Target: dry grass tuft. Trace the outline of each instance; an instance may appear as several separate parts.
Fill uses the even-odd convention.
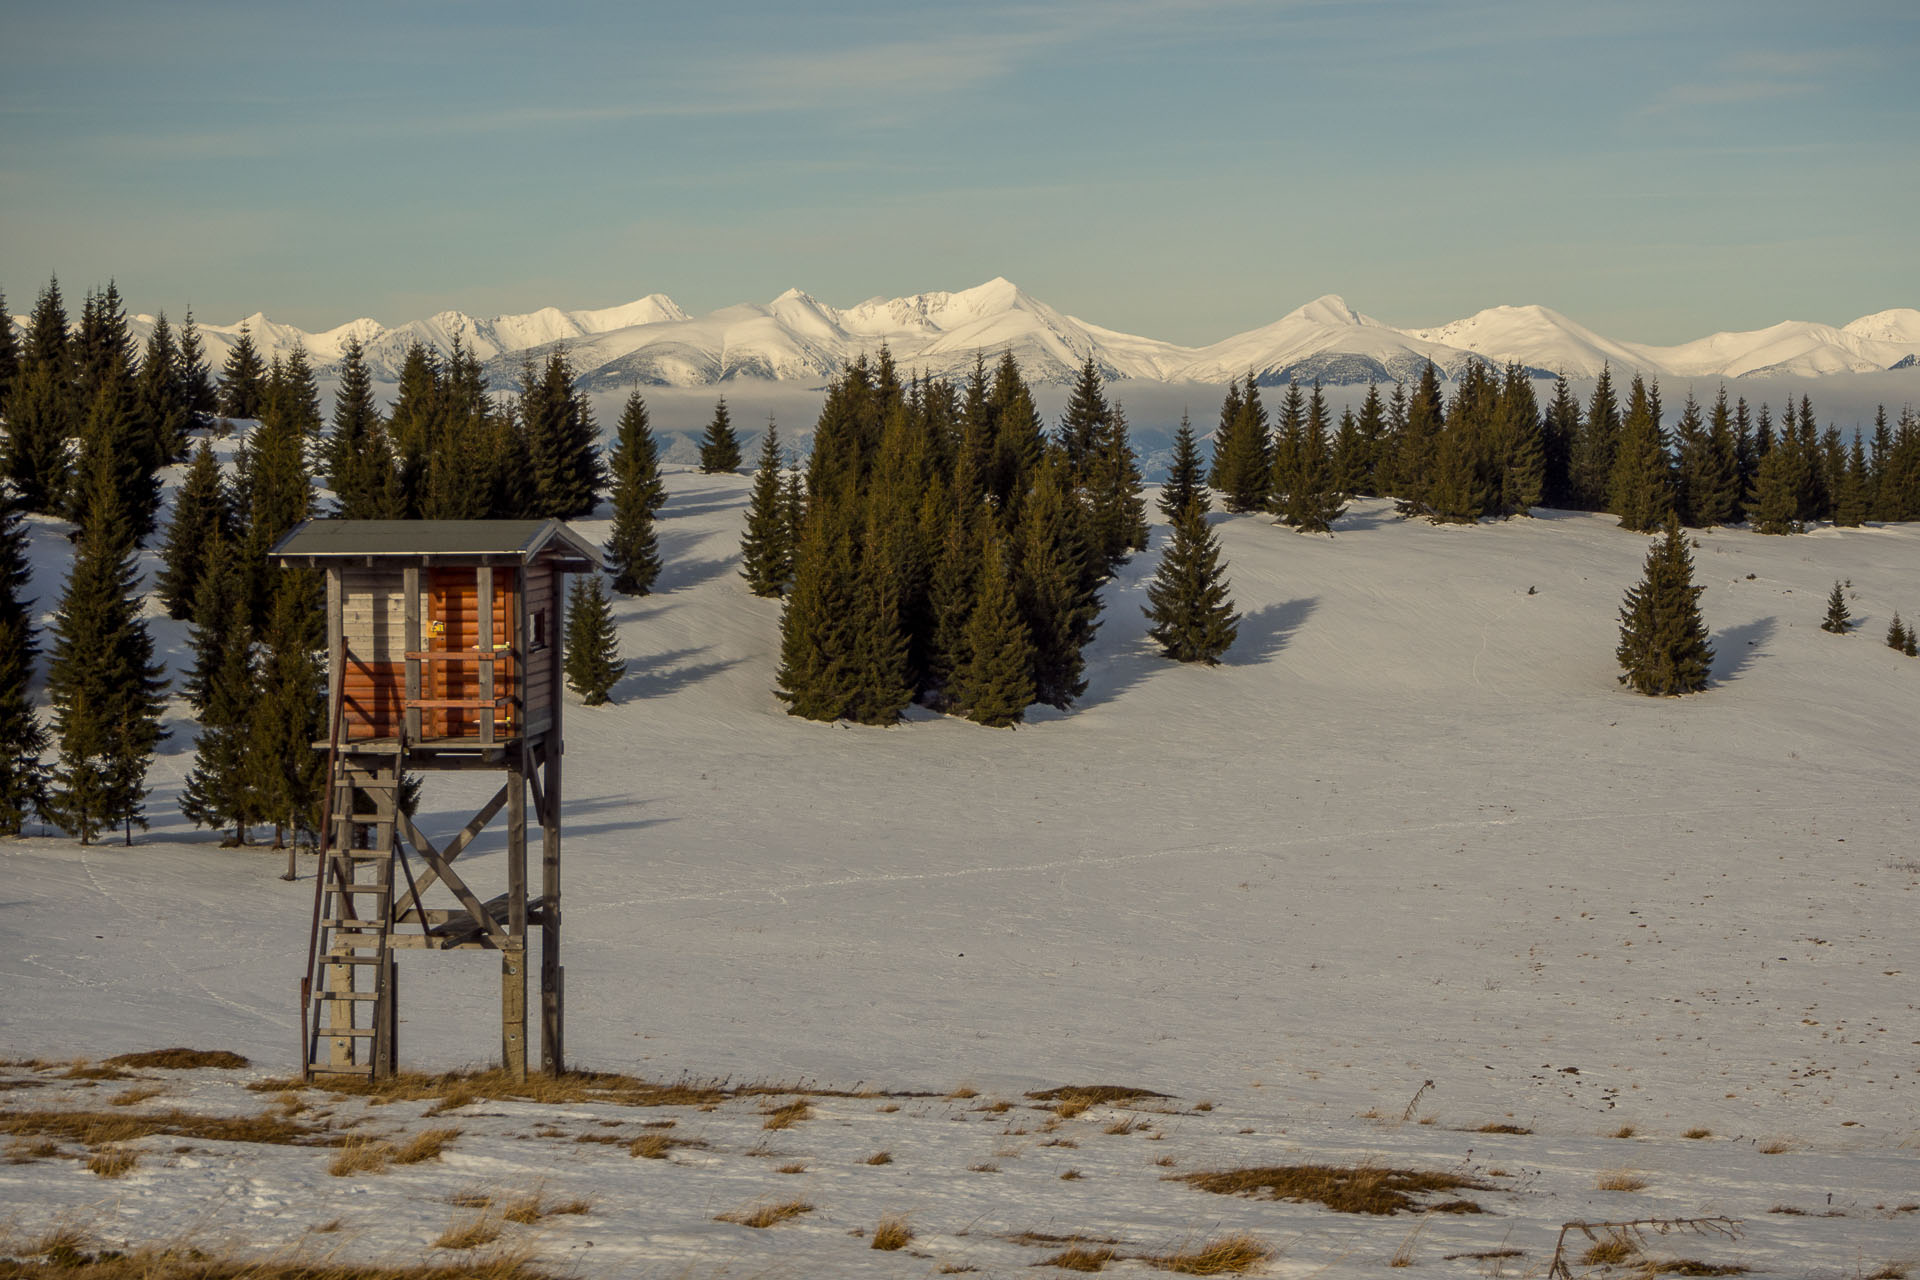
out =
[[[1629,1139],[1634,1137],[1638,1131],[1633,1124],[1623,1124],[1608,1136],[1617,1139]]]
[[[1080,1180],[1085,1176],[1076,1169],[1068,1169],[1059,1175],[1060,1180]]]
[[[1907,1280],[1911,1270],[1907,1264],[1898,1262],[1889,1262],[1874,1272],[1864,1277],[1864,1280]]]
[[[500,1237],[502,1229],[498,1221],[484,1213],[465,1222],[452,1224],[433,1241],[433,1248],[456,1250],[468,1250],[478,1248],[492,1243]]]
[[[435,1128],[420,1132],[392,1151],[392,1163],[407,1165],[438,1159],[446,1147],[461,1135],[462,1131],[456,1128]]]
[[[802,1098],[796,1098],[789,1102],[764,1111],[763,1130],[784,1130],[794,1125],[813,1118],[814,1113],[808,1102]]]
[[[1065,1270],[1081,1272],[1098,1272],[1108,1263],[1118,1257],[1112,1248],[1082,1248],[1076,1244],[1034,1265],[1053,1267]]]
[[[1137,1129],[1150,1127],[1150,1122],[1142,1120],[1137,1114],[1129,1113],[1128,1115],[1112,1122],[1104,1128],[1103,1132],[1108,1135],[1118,1136],[1130,1134]]]
[[[1053,1108],[1054,1114],[1061,1119],[1072,1119],[1088,1110],[1093,1104],[1089,1099],[1082,1097],[1070,1097],[1061,1099]]]
[[[886,1165],[893,1163],[893,1158],[888,1150],[881,1150],[864,1159],[862,1163],[872,1166]]]
[[[132,1087],[109,1099],[110,1105],[121,1107],[132,1106],[166,1093],[165,1088],[158,1086]]]
[[[1581,1264],[1591,1266],[1614,1265],[1628,1261],[1640,1252],[1636,1243],[1624,1235],[1611,1233],[1604,1238],[1598,1240],[1581,1255]]]
[[[1777,1139],[1761,1143],[1756,1149],[1762,1154],[1774,1155],[1788,1153],[1797,1149],[1797,1144],[1789,1140]]]
[[[1646,1263],[1643,1272],[1648,1276],[1669,1275],[1700,1277],[1713,1277],[1742,1275],[1750,1271],[1746,1266],[1738,1264],[1714,1264],[1695,1259],[1672,1259]]]
[[[883,1251],[895,1251],[903,1248],[914,1239],[914,1234],[906,1220],[899,1216],[887,1216],[880,1220],[873,1232],[870,1248]]]
[[[1527,1127],[1506,1123],[1488,1123],[1478,1127],[1475,1132],[1486,1134],[1521,1135],[1530,1135],[1533,1131]]]
[[[971,1099],[978,1096],[978,1091],[968,1085],[962,1085],[944,1096],[947,1101]]]
[[[1698,1140],[1712,1137],[1712,1132],[1709,1128],[1696,1126],[1685,1130],[1681,1136],[1686,1139]]]
[[[540,1191],[508,1202],[501,1207],[501,1218],[505,1221],[523,1225],[535,1224],[548,1217],[585,1214],[591,1211],[591,1202],[580,1198],[552,1202],[548,1202]]]
[[[87,1161],[88,1170],[102,1178],[118,1178],[132,1171],[138,1165],[139,1155],[137,1151],[123,1147],[109,1147],[95,1153]]]
[[[393,1154],[392,1144],[368,1138],[349,1138],[337,1151],[328,1168],[330,1176],[347,1177],[356,1175],[386,1173]]]
[[[779,1174],[790,1175],[804,1174],[807,1170],[807,1165],[803,1162],[796,1161],[777,1167],[774,1171]]]
[[[1125,1102],[1145,1098],[1163,1098],[1168,1096],[1148,1090],[1114,1085],[1066,1085],[1042,1091],[1029,1092],[1024,1096],[1035,1101],[1053,1101],[1082,1100],[1091,1105]]]
[[[1480,1206],[1465,1200],[1456,1200],[1422,1206],[1414,1197],[1463,1189],[1491,1190],[1491,1185],[1474,1178],[1443,1172],[1427,1172],[1370,1165],[1340,1166],[1305,1164],[1190,1173],[1169,1179],[1186,1182],[1203,1191],[1320,1204],[1336,1212],[1389,1215],[1408,1210],[1459,1213],[1480,1213]]]
[[[523,1081],[498,1068],[437,1073],[403,1072],[377,1080],[349,1079],[329,1080],[323,1087],[336,1095],[364,1097],[377,1104],[410,1101],[431,1101],[446,1111],[479,1100],[514,1100],[548,1104],[604,1103],[640,1107],[671,1106],[712,1106],[733,1098],[783,1095],[858,1096],[844,1092],[803,1087],[743,1084],[709,1080],[683,1080],[665,1085],[618,1073],[579,1071],[559,1075],[531,1074]],[[289,1077],[250,1082],[249,1089],[267,1092],[303,1088],[303,1082]]]
[[[59,1143],[45,1139],[34,1141],[17,1137],[9,1142],[6,1149],[6,1162],[13,1165],[31,1163],[40,1159],[50,1158],[58,1155],[60,1150]]]
[[[76,1110],[33,1110],[0,1112],[0,1133],[23,1136],[46,1136],[94,1147],[158,1134],[215,1141],[249,1142],[288,1145],[321,1145],[331,1141],[324,1126],[301,1124],[287,1116],[266,1114],[239,1117],[198,1115],[176,1110],[142,1114]]]
[[[969,1171],[979,1173],[997,1173],[1001,1172],[1000,1167],[996,1164],[986,1162],[984,1163],[978,1163],[968,1166]]]
[[[678,1148],[706,1148],[707,1142],[697,1138],[678,1138],[661,1131],[654,1131],[635,1138],[628,1145],[629,1154],[635,1158],[652,1159],[666,1159],[672,1150]]]
[[[1252,1235],[1243,1233],[1218,1238],[1174,1253],[1158,1255],[1139,1255],[1139,1259],[1154,1267],[1178,1273],[1205,1276],[1243,1273],[1272,1257],[1275,1251]]]
[[[717,1215],[715,1220],[757,1229],[763,1229],[813,1211],[814,1206],[807,1201],[797,1200],[769,1203]]]
[[[252,1064],[242,1055],[225,1050],[203,1051],[180,1047],[126,1054],[107,1059],[107,1065],[126,1068],[179,1070],[198,1069],[244,1069]]]
[[[1645,1189],[1649,1184],[1646,1178],[1630,1170],[1612,1170],[1601,1173],[1596,1180],[1596,1189],[1602,1191],[1625,1192],[1637,1192]]]
[[[974,1109],[994,1114],[1003,1114],[1011,1109],[1014,1104],[1006,1099],[996,1099]]]
[[[125,1252],[99,1247],[80,1233],[67,1228],[40,1239],[0,1274],[25,1280],[58,1277],[62,1280],[555,1280],[552,1273],[533,1267],[528,1249],[496,1251],[454,1263],[392,1265],[348,1263],[325,1255],[316,1258],[291,1250],[276,1255],[235,1257],[183,1245],[146,1247]],[[339,1226],[337,1222],[313,1230],[325,1231]]]

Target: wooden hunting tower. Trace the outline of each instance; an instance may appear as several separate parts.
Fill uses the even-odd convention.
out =
[[[281,567],[323,571],[326,587],[329,740],[314,745],[328,754],[315,905],[301,999],[305,1076],[386,1076],[395,1070],[398,1017],[395,949],[494,950],[501,954],[501,1065],[523,1079],[526,1072],[527,928],[539,925],[542,940],[539,1018],[543,1069],[562,1071],[564,990],[561,954],[562,575],[597,569],[600,552],[557,520],[369,521],[319,519],[300,524],[270,553]],[[419,830],[402,805],[402,786],[410,773],[504,770],[506,782],[460,831],[439,848]],[[504,807],[507,815],[505,890],[483,901],[452,865]],[[531,898],[527,887],[528,794],[541,837],[541,882]],[[453,905],[428,906],[426,894],[437,886]],[[406,854],[409,845],[425,865],[416,877]]]

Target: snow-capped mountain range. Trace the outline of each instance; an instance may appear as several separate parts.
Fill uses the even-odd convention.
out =
[[[1841,327],[1793,320],[1755,331],[1719,333],[1673,347],[1611,340],[1544,306],[1497,306],[1443,326],[1400,329],[1357,312],[1338,296],[1325,295],[1264,326],[1198,349],[1113,331],[1064,314],[1000,277],[970,289],[867,301],[841,310],[793,289],[766,303],[741,303],[694,318],[662,293],[605,310],[543,311],[482,319],[451,311],[391,328],[365,318],[314,334],[255,315],[238,324],[202,326],[209,359],[217,367],[244,326],[265,357],[302,346],[319,369],[339,361],[349,336],[360,338],[377,378],[392,381],[414,341],[444,354],[456,340],[480,356],[495,387],[517,384],[520,365],[563,343],[586,390],[612,391],[630,385],[687,387],[750,379],[821,384],[859,355],[887,345],[902,368],[950,376],[970,371],[978,353],[991,362],[1010,349],[1033,381],[1066,382],[1089,355],[1109,379],[1218,383],[1252,372],[1264,385],[1317,379],[1331,385],[1411,379],[1429,359],[1450,378],[1471,362],[1517,363],[1545,375],[1593,378],[1605,365],[1666,378],[1735,378],[1753,375],[1813,376],[1920,367],[1920,310],[1902,307],[1862,317]],[[152,321],[141,315],[131,326],[142,340]]]

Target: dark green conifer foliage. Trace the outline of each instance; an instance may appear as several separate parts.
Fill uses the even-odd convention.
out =
[[[1218,490],[1229,469],[1234,452],[1233,431],[1241,419],[1242,398],[1239,380],[1230,379],[1220,412],[1219,421],[1212,438],[1212,451],[1209,479],[1213,487]]]
[[[1081,367],[1063,413],[1057,437],[1069,468],[1069,473],[1077,483],[1085,483],[1092,471],[1095,457],[1101,450],[1108,428],[1109,406],[1104,393],[1103,379],[1093,357],[1089,354]]]
[[[1170,519],[1191,504],[1198,503],[1203,512],[1211,508],[1211,494],[1202,478],[1197,444],[1188,416],[1184,413],[1174,441],[1174,454],[1168,480],[1163,487],[1158,507],[1162,514]]]
[[[46,798],[46,771],[39,759],[49,740],[27,696],[38,645],[31,622],[30,602],[22,596],[29,580],[25,530],[20,509],[0,486],[0,835],[19,835],[28,816],[43,811]],[[0,303],[0,326],[6,323],[4,306]]]
[[[234,829],[227,845],[246,845],[250,826],[263,818],[251,754],[254,747],[256,707],[261,703],[248,606],[223,542],[202,582],[194,611],[197,618],[191,640],[195,661],[189,692],[201,722],[195,758],[179,802],[182,813],[198,827]]]
[[[1144,611],[1150,624],[1148,633],[1169,659],[1215,665],[1237,638],[1237,622],[1218,542],[1198,506],[1191,506],[1174,518],[1171,537],[1147,592],[1149,602]]]
[[[235,636],[251,645],[255,630],[249,591],[252,584],[249,575],[243,572],[238,545],[214,528],[203,552],[204,560],[187,618],[193,623],[189,643],[192,659],[181,690],[197,716],[204,716],[213,695],[212,688],[227,642]],[[245,626],[234,628],[231,620],[237,613],[246,618]]]
[[[1920,413],[1908,405],[1902,413],[1883,462],[1877,460],[1878,476],[1876,487],[1876,518],[1883,521],[1903,521],[1920,519]]]
[[[110,364],[103,372],[82,427],[82,444],[72,515],[77,524],[84,522],[84,509],[97,499],[87,489],[96,483],[115,487],[126,523],[136,545],[143,543],[153,530],[162,494],[157,464],[147,450],[151,439],[144,436],[134,417],[132,388],[124,371]]]
[[[1773,535],[1793,534],[1801,531],[1799,466],[1794,448],[1788,436],[1768,449],[1760,461],[1752,493],[1747,504],[1749,517],[1758,533]],[[1766,409],[1763,405],[1760,419],[1763,430],[1766,425]]]
[[[1820,495],[1822,503],[1819,518],[1838,522],[1837,516],[1847,472],[1847,451],[1838,428],[1830,425],[1822,435],[1819,442],[1817,468],[1820,473]]]
[[[1841,582],[1836,580],[1827,600],[1827,606],[1821,629],[1836,634],[1845,634],[1851,627],[1851,617]]]
[[[0,406],[6,419],[4,474],[14,483],[17,499],[29,511],[44,514],[66,514],[70,476],[69,438],[78,433],[86,405],[75,395],[72,343],[67,331],[67,320],[56,277],[41,292],[32,315],[18,373],[8,400]]]
[[[330,728],[326,721],[325,676],[317,651],[324,642],[319,611],[313,606],[317,575],[311,571],[281,570],[272,587],[268,623],[260,635],[258,700],[248,716],[247,785],[258,805],[259,820],[274,827],[273,849],[283,848],[290,833],[296,844],[306,843],[317,830],[321,798],[324,792],[326,759],[312,744],[328,740]],[[207,693],[209,709],[220,692],[217,673],[209,681]]]
[[[1302,533],[1330,533],[1333,523],[1346,510],[1341,493],[1335,486],[1332,468],[1327,405],[1320,385],[1316,380],[1306,401],[1306,411],[1297,435],[1291,479],[1282,516],[1286,522]],[[1291,413],[1297,387],[1290,388],[1288,400]]]
[[[324,428],[317,385],[304,347],[297,344],[280,365],[280,377],[276,383],[270,382],[270,394],[279,400],[279,407],[289,426],[298,431],[304,442],[317,441]]]
[[[190,429],[203,430],[210,426],[218,408],[218,398],[197,326],[190,308],[184,318],[176,349],[175,381],[190,418]]]
[[[219,466],[208,443],[202,439],[176,494],[163,553],[163,568],[154,586],[171,618],[184,619],[191,615],[214,541],[232,533],[229,499]]]
[[[1331,467],[1334,486],[1338,493],[1361,493],[1367,488],[1369,481],[1369,469],[1366,459],[1370,450],[1363,437],[1359,420],[1350,405],[1343,409],[1333,437],[1331,449]]]
[[[1555,390],[1542,422],[1542,505],[1560,510],[1571,505],[1574,494],[1570,471],[1572,450],[1581,426],[1580,412],[1564,375],[1556,379]]]
[[[320,579],[311,571],[280,571],[267,564],[267,553],[283,536],[312,514],[314,498],[306,462],[305,438],[298,419],[278,398],[268,398],[260,408],[264,416],[247,436],[245,453],[241,456],[238,488],[246,506],[240,561],[242,574],[249,582],[248,592],[256,627],[263,632],[271,621],[275,598],[288,580],[303,584],[310,614],[303,628],[311,633],[320,626]]]
[[[1086,486],[1087,526],[1104,573],[1111,574],[1127,561],[1131,552],[1146,549],[1150,535],[1146,514],[1143,479],[1129,437],[1123,409],[1116,403],[1111,408],[1096,443],[1097,451],[1089,460]]]
[[[1597,511],[1606,509],[1618,450],[1621,420],[1609,366],[1603,366],[1570,453],[1569,470],[1570,504],[1576,509]]]
[[[394,519],[402,516],[402,491],[386,426],[377,406],[363,348],[357,337],[349,337],[344,349],[334,401],[331,433],[322,452],[328,483],[335,496],[337,517],[349,519]]]
[[[1045,448],[1044,427],[1032,394],[1011,351],[1006,351],[996,366],[985,406],[990,434],[990,444],[981,486],[1004,529],[1017,520],[1019,503]]]
[[[521,447],[517,435],[501,426],[502,411],[497,411],[487,391],[486,378],[477,357],[456,339],[439,372],[434,410],[428,430],[423,487],[418,501],[421,516],[430,519],[479,519],[507,511],[518,517],[526,500],[522,496],[537,492],[542,468],[535,466],[535,484],[521,484],[518,479],[532,450]],[[547,437],[547,443],[573,448],[575,425],[571,420],[573,393],[564,380],[557,391],[543,385],[540,405],[558,414],[547,422],[556,435]],[[558,473],[564,487],[575,479],[564,452],[543,454],[549,480]],[[564,460],[557,473],[551,468],[556,455]],[[592,495],[585,500],[590,511]]]
[[[1885,642],[1888,647],[1902,652],[1906,651],[1909,640],[1909,631],[1896,610],[1893,616],[1887,632]]]
[[[618,426],[616,443],[610,458],[612,526],[606,545],[606,570],[612,577],[612,589],[623,594],[639,596],[648,595],[662,568],[654,517],[666,501],[666,490],[659,471],[658,452],[644,399],[634,390],[625,405]]]
[[[969,660],[959,679],[958,700],[970,720],[991,727],[1012,727],[1022,722],[1025,707],[1036,699],[1032,678],[1033,646],[1020,612],[1006,563],[1007,555],[997,535],[988,533],[978,580],[978,592],[968,627]]]
[[[11,319],[11,314],[6,307],[4,291],[0,291],[0,419],[4,419],[6,406],[19,371],[20,349]]]
[[[699,443],[700,470],[705,474],[733,473],[740,467],[743,455],[737,438],[732,428],[725,400],[721,398],[716,404],[715,411]]]
[[[1265,502],[1269,511],[1277,516],[1282,523],[1295,523],[1289,507],[1305,482],[1306,398],[1299,383],[1289,383],[1275,418]]]
[[[1870,469],[1861,432],[1857,428],[1837,485],[1833,520],[1840,527],[1858,527],[1866,521],[1872,510],[1872,483]]]
[[[742,558],[741,575],[755,595],[765,597],[783,596],[793,577],[793,550],[782,479],[783,463],[776,429],[771,420],[763,437],[752,489],[741,546]]]
[[[522,394],[521,415],[531,462],[532,516],[567,519],[592,513],[605,478],[596,442],[597,428],[585,396],[573,387],[574,375],[569,359],[562,350],[551,353],[537,383]]]
[[[234,346],[229,351],[219,378],[217,394],[218,413],[229,419],[257,419],[264,410],[267,388],[267,370],[252,339],[249,327],[243,324]]]
[[[590,707],[609,702],[613,687],[625,672],[627,664],[621,660],[608,597],[596,571],[576,576],[569,592],[566,647],[564,670],[568,685]]]
[[[1023,510],[1014,576],[1015,597],[1033,649],[1031,673],[1034,700],[1065,710],[1085,692],[1083,651],[1097,629],[1098,601],[1086,563],[1088,555],[1069,485],[1070,462],[1062,451],[1052,451],[1036,470],[1034,486]]]
[[[1784,430],[1786,424],[1783,418],[1783,434],[1792,438],[1799,463],[1800,518],[1803,523],[1831,518],[1831,496],[1828,490],[1817,422],[1808,396],[1802,395],[1798,420],[1790,430]],[[1791,407],[1789,403],[1787,417],[1791,418]]]
[[[1682,695],[1706,688],[1714,655],[1697,602],[1705,587],[1694,586],[1692,559],[1676,518],[1669,515],[1662,539],[1650,548],[1641,582],[1629,590],[1620,611],[1621,638],[1615,654],[1624,673],[1618,679],[1637,691],[1650,696]]]
[[[915,687],[909,669],[910,642],[902,627],[903,597],[897,529],[887,527],[881,507],[870,504],[855,588],[852,694],[844,716],[858,723],[881,726],[895,724],[914,697]]]
[[[1236,396],[1231,388],[1222,408],[1222,426],[1215,443],[1214,488],[1228,512],[1239,513],[1262,510],[1266,504],[1274,468],[1274,451],[1269,435],[1269,421],[1254,375],[1249,371],[1244,386]]]
[[[856,562],[852,521],[855,514],[851,501],[837,492],[821,492],[812,497],[796,555],[794,583],[783,614],[781,664],[776,680],[778,696],[788,704],[789,714],[827,722],[844,718],[857,697]]]
[[[428,459],[432,444],[439,436],[438,424],[441,414],[442,389],[437,357],[419,341],[411,342],[402,363],[396,396],[388,418],[388,433],[400,484],[403,518],[419,518],[427,486]],[[537,393],[538,375],[529,356],[522,367],[521,392],[523,399]],[[523,465],[532,466],[531,449]]]
[[[161,465],[184,460],[188,449],[188,433],[193,424],[191,408],[178,381],[179,354],[171,326],[163,311],[157,318],[140,360],[136,383],[136,416],[150,436],[148,451]]]
[[[1733,523],[1737,514],[1739,489],[1738,444],[1724,386],[1720,388],[1703,430],[1700,424],[1697,406],[1691,395],[1676,428],[1678,443],[1676,498],[1683,524],[1705,528]]]
[[[1610,489],[1611,510],[1619,517],[1619,526],[1636,532],[1651,533],[1661,528],[1675,511],[1672,472],[1661,414],[1657,382],[1650,386],[1637,374],[1631,385],[1628,409],[1619,434]]]
[[[121,825],[130,844],[133,824],[144,828],[145,770],[162,735],[159,718],[164,684],[161,667],[154,661],[152,640],[140,615],[132,528],[104,455],[96,455],[84,489],[88,496],[73,563],[54,623],[48,686],[59,750],[46,815],[85,843]]]
[[[78,333],[74,340],[75,373],[79,402],[83,405],[92,404],[102,386],[110,379],[118,383],[130,398],[134,382],[134,349],[124,309],[115,285],[110,281],[104,290],[89,291],[83,309]]]
[[[1497,492],[1492,497],[1492,512],[1501,516],[1526,515],[1542,502],[1545,490],[1545,440],[1541,418],[1530,378],[1517,363],[1507,363],[1493,416],[1491,430],[1492,460],[1497,476]]]
[[[1407,399],[1405,419],[1399,430],[1391,468],[1392,482],[1387,490],[1398,500],[1398,508],[1405,514],[1430,511],[1430,491],[1437,468],[1439,442],[1443,421],[1443,400],[1436,367],[1428,360],[1414,391]]]
[[[954,709],[959,677],[970,657],[967,641],[967,630],[977,592],[979,537],[974,514],[976,507],[954,507],[948,515],[933,564],[928,593],[931,634],[926,649],[923,677],[930,703],[937,709]]]

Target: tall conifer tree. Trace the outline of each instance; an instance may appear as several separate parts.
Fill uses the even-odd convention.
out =
[[[219,466],[207,441],[201,440],[176,495],[163,552],[163,566],[155,587],[170,617],[181,619],[190,617],[214,541],[231,533],[232,513]]]
[[[1192,503],[1199,503],[1203,512],[1211,508],[1211,495],[1202,476],[1197,444],[1188,416],[1184,413],[1175,438],[1172,467],[1158,503],[1159,510],[1169,520]]]
[[[741,574],[755,596],[778,597],[785,593],[792,579],[794,550],[784,503],[781,454],[776,429],[771,420],[763,438],[751,492],[741,548],[742,560]]]
[[[254,343],[248,326],[242,325],[240,332],[223,365],[217,388],[218,413],[229,419],[257,419],[264,409],[267,387],[267,370]]]
[[[49,740],[27,695],[38,645],[32,624],[31,602],[23,597],[30,579],[22,511],[0,485],[0,835],[19,835],[29,815],[43,811],[46,799],[46,772],[40,758]],[[4,307],[0,305],[0,324],[7,324]]]
[[[1268,416],[1251,370],[1237,397],[1231,389],[1222,409],[1222,430],[1216,438],[1213,484],[1228,512],[1241,513],[1264,509],[1269,491],[1274,463]],[[1226,422],[1229,410],[1233,413],[1231,423]]]
[[[300,571],[283,571],[273,584],[268,622],[261,634],[259,696],[248,720],[247,785],[258,804],[259,819],[274,829],[273,849],[284,848],[288,834],[297,846],[317,830],[321,797],[325,787],[326,757],[313,746],[328,739],[325,675],[317,654],[324,637],[319,635],[310,582]],[[218,668],[206,691],[210,710],[220,694]]]
[[[998,537],[989,532],[978,582],[978,591],[968,628],[969,659],[959,681],[959,700],[969,719],[992,728],[1013,727],[1023,721],[1025,708],[1034,701],[1035,692],[1032,680],[1033,646],[1015,596],[1006,563],[1007,557]]]
[[[1619,526],[1637,532],[1649,533],[1660,529],[1674,512],[1673,481],[1665,431],[1662,423],[1657,383],[1650,387],[1637,374],[1631,385],[1628,409],[1619,435],[1610,487],[1611,510],[1619,517]]]
[[[1663,537],[1649,549],[1641,582],[1629,590],[1620,612],[1621,638],[1615,654],[1623,672],[1619,681],[1648,696],[1669,696],[1698,692],[1707,686],[1714,654],[1697,603],[1705,588],[1692,584],[1693,562],[1676,518],[1669,514]]]
[[[1578,434],[1573,441],[1569,465],[1570,504],[1577,509],[1596,511],[1606,509],[1619,441],[1621,420],[1609,366],[1603,365]]]
[[[1174,518],[1172,536],[1147,593],[1149,602],[1144,611],[1150,623],[1148,635],[1160,646],[1164,655],[1176,661],[1216,665],[1237,638],[1237,619],[1217,540],[1198,506],[1190,506]]]
[[[576,575],[569,592],[565,668],[568,685],[590,707],[609,702],[612,689],[626,670],[626,663],[620,660],[609,600],[597,572]]]
[[[721,398],[716,404],[714,412],[699,443],[700,470],[706,474],[733,473],[740,467],[743,455],[736,435],[733,430],[725,399]]]
[[[227,845],[245,845],[249,839],[249,827],[263,818],[252,758],[255,716],[261,693],[255,671],[251,617],[223,543],[201,583],[195,612],[199,618],[191,640],[196,656],[194,699],[200,722],[195,758],[180,799],[181,813],[200,827],[233,829]]]

